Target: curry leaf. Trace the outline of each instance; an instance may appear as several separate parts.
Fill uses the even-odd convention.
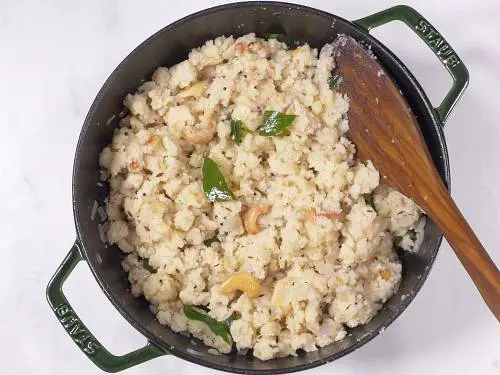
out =
[[[243,137],[246,133],[253,133],[254,132],[247,128],[241,120],[231,120],[230,123],[230,133],[231,137],[235,143],[240,144],[242,143]]]
[[[373,208],[375,208],[374,202],[374,198],[372,194],[366,194],[364,195],[365,203]]]
[[[183,310],[185,315],[188,319],[200,321],[206,324],[214,334],[220,336],[223,340],[229,344],[231,344],[232,337],[231,337],[229,325],[227,321],[218,321],[196,309],[190,306],[184,305]]]
[[[205,157],[202,169],[203,181],[203,188],[206,195],[209,201],[213,202],[220,201],[225,201],[234,199],[235,197],[231,190],[229,188],[226,182],[222,173],[216,163],[212,160]]]
[[[203,244],[208,247],[210,247],[212,243],[216,242],[220,242],[220,241],[217,236],[212,236],[214,237],[204,240]]]
[[[287,37],[285,33],[277,32],[276,33],[268,32],[269,33],[264,33],[264,39],[268,40],[275,39],[280,42],[284,43],[287,41]]]
[[[243,125],[242,121],[238,120],[231,120],[230,123],[230,133],[231,137],[235,143],[240,144],[241,144],[242,140],[243,131],[242,126]]]
[[[156,269],[155,269],[149,265],[148,260],[144,258],[139,258],[139,261],[142,267],[151,273],[155,273],[156,271]]]
[[[259,129],[259,135],[264,136],[274,136],[279,135],[285,131],[292,123],[297,116],[295,115],[289,115],[275,111],[265,111],[263,123]]]
[[[235,312],[233,312],[225,321],[228,325],[230,327],[233,321],[238,319]]]
[[[287,37],[286,32],[282,25],[278,24],[272,24],[266,31],[263,35],[264,39],[268,40],[273,39],[275,39],[280,42],[285,42],[287,41]]]
[[[343,79],[341,75],[339,74],[335,74],[330,77],[327,82],[329,86],[330,89],[334,90],[338,89]]]

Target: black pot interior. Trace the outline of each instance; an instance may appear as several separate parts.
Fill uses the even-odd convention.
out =
[[[397,82],[418,120],[435,164],[443,179],[448,182],[448,159],[441,128],[434,116],[432,108],[419,85],[403,65],[381,44],[351,23],[336,16],[305,7],[282,3],[242,3],[233,5],[217,7],[188,17],[164,28],[141,45],[126,58],[110,76],[96,98],[86,119],[80,138],[75,159],[73,183],[74,211],[77,228],[89,265],[106,295],[127,320],[150,340],[176,355],[193,362],[225,371],[252,373],[274,373],[295,371],[316,366],[336,359],[364,344],[395,319],[408,305],[425,280],[437,253],[441,237],[433,223],[427,223],[424,241],[418,255],[400,254],[403,262],[403,279],[400,289],[368,324],[351,330],[344,340],[310,353],[301,353],[297,356],[263,362],[249,356],[227,355],[218,356],[208,353],[206,348],[200,342],[193,346],[191,339],[174,333],[167,327],[160,325],[149,310],[145,299],[135,299],[130,293],[128,282],[120,264],[124,254],[116,247],[107,247],[101,242],[98,230],[98,220],[92,221],[89,216],[95,199],[102,206],[107,193],[107,186],[99,187],[98,157],[101,150],[110,142],[114,129],[118,123],[123,99],[127,93],[132,92],[145,80],[149,79],[157,66],[170,66],[187,58],[188,51],[217,36],[230,34],[238,36],[251,32],[261,35],[278,26],[284,29],[289,39],[299,42],[306,42],[317,48],[335,39],[338,33],[344,33],[372,46],[372,50]]]

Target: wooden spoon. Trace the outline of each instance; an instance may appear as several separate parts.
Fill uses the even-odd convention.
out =
[[[380,173],[384,182],[392,186],[416,202],[438,226],[444,235],[472,279],[483,298],[499,322],[500,320],[500,272],[479,241],[450,196],[434,165],[419,127],[404,97],[389,76],[369,51],[350,37],[341,36],[334,43],[333,50],[337,72],[343,77],[339,90],[350,98],[349,122],[350,126],[349,135],[356,146],[358,157],[362,160],[371,160]]]

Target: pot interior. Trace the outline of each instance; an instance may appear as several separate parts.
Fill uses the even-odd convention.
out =
[[[340,357],[362,345],[375,336],[401,313],[411,301],[427,277],[439,247],[441,236],[432,222],[428,221],[422,246],[418,254],[402,253],[403,277],[399,290],[368,324],[350,330],[350,334],[343,340],[310,353],[301,353],[296,357],[290,357],[263,362],[250,356],[210,354],[202,343],[172,332],[168,327],[160,325],[155,319],[143,298],[134,298],[129,291],[129,284],[120,264],[124,254],[115,246],[106,247],[100,238],[97,219],[92,221],[90,215],[95,199],[101,207],[108,193],[107,186],[99,186],[100,176],[98,162],[99,153],[111,140],[114,129],[118,124],[123,99],[127,93],[133,92],[143,81],[148,79],[158,66],[171,66],[187,58],[187,53],[193,48],[202,45],[205,41],[221,35],[240,36],[254,31],[259,36],[278,27],[284,29],[288,38],[297,42],[306,42],[317,48],[335,39],[338,33],[347,34],[372,46],[372,50],[396,81],[417,117],[434,162],[442,178],[447,182],[449,175],[447,154],[440,125],[434,117],[432,107],[418,84],[405,67],[381,44],[351,23],[336,16],[306,7],[283,3],[262,3],[242,3],[214,8],[195,14],[166,27],[147,40],[131,53],[114,71],[97,96],[90,110],[81,133],[75,158],[73,184],[74,212],[78,234],[91,269],[106,295],[126,319],[150,340],[176,355],[190,361],[221,370],[244,373],[275,373],[295,371],[316,366]]]

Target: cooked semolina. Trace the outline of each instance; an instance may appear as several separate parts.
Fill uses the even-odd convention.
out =
[[[102,151],[100,163],[109,176],[110,190],[107,212],[110,223],[106,239],[126,252],[123,267],[128,273],[132,294],[148,299],[159,322],[177,332],[186,331],[220,352],[253,349],[253,355],[262,360],[298,354],[297,350],[312,351],[345,337],[347,328],[367,323],[396,291],[400,283],[403,268],[394,248],[417,251],[426,220],[420,209],[410,200],[391,188],[380,184],[380,175],[371,163],[361,163],[356,160],[355,147],[347,137],[349,99],[328,85],[335,64],[328,44],[319,52],[305,44],[292,50],[276,40],[267,41],[249,34],[239,38],[219,37],[190,52],[188,59],[170,68],[159,67],[151,79],[123,100],[128,112],[115,132],[111,144]],[[219,190],[228,189],[224,199],[210,199],[205,187],[210,176],[204,175],[204,164],[212,161],[224,180]],[[269,136],[262,136],[263,121],[274,115],[283,128]]]

